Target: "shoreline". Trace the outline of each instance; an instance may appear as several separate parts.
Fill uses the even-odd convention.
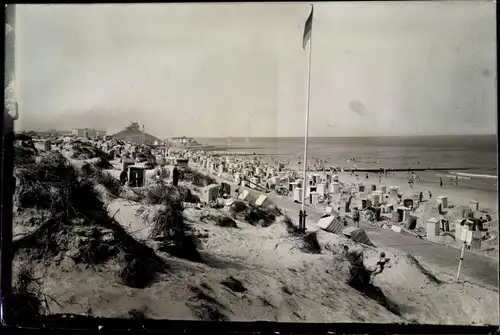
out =
[[[459,179],[458,186],[453,182],[443,177],[443,187],[439,187],[439,182],[436,177],[434,181],[424,178],[419,182],[410,187],[408,183],[408,169],[397,171],[389,171],[387,177],[382,174],[380,184],[378,178],[380,174],[379,170],[371,172],[364,172],[369,178],[367,179],[362,176],[357,177],[346,171],[337,173],[341,182],[349,184],[363,184],[366,186],[376,184],[378,189],[379,185],[393,186],[397,186],[402,195],[411,198],[415,192],[424,192],[424,199],[428,199],[428,192],[431,191],[433,200],[439,196],[448,196],[449,202],[453,204],[469,205],[470,200],[475,200],[479,202],[480,207],[487,209],[498,219],[498,215],[497,190],[493,189],[476,188],[467,181]],[[219,177],[219,173],[212,173],[203,169],[200,165],[196,164],[196,168],[212,176]],[[234,179],[231,179],[227,173],[222,173],[222,179],[234,183]],[[304,171],[300,169],[287,167],[288,172],[294,171],[300,175]],[[281,196],[271,191],[271,195],[285,199],[292,200],[290,196]],[[318,171],[319,174],[325,171]],[[205,154],[211,155],[210,152]],[[360,170],[355,171],[360,173]]]
[[[449,197],[449,203],[453,208],[456,204],[464,205],[470,191],[451,188],[448,189],[433,185],[426,185],[416,184],[419,186],[411,188],[400,179],[386,177],[380,185],[391,186],[397,186],[400,193],[411,198],[413,192],[424,191],[424,199],[429,198],[426,192],[430,190],[433,194],[432,198],[434,201],[437,196],[444,195]],[[301,203],[294,203],[292,197],[279,195],[273,192],[267,193],[245,186],[244,189],[265,195],[278,207],[282,209],[295,222],[297,221],[298,209]],[[326,213],[324,208],[316,207],[306,204],[305,207],[308,213],[306,226],[309,232],[321,229],[317,225],[318,220]],[[493,221],[498,220],[497,216],[498,211],[494,204],[489,194],[475,194],[475,199],[480,202],[480,207],[488,211],[494,217]],[[346,185],[355,184],[364,184],[365,186],[373,184],[373,178],[367,182],[364,180],[358,180],[347,172],[338,173],[340,182]],[[198,171],[216,179],[217,182],[228,182],[235,184],[226,173],[221,174],[217,173],[212,173],[204,169],[199,165],[196,164],[194,168]],[[461,245],[450,243],[425,240],[427,243],[456,250],[460,250]],[[467,250],[468,253],[498,261],[498,259],[489,253],[477,250]],[[371,226],[362,220],[359,227],[371,231],[378,231],[383,230],[382,228]],[[382,244],[378,247],[400,249],[397,247],[389,246]],[[352,226],[351,218],[347,217],[350,226]],[[342,207],[341,215],[346,216]],[[379,184],[376,183],[378,189]],[[416,216],[421,216],[421,213]]]
[[[110,180],[87,174],[84,164],[98,164],[101,159],[84,156],[79,143],[53,149],[60,151],[74,167],[88,178],[96,193],[74,204],[88,207],[94,196],[103,203],[103,218],[114,220],[115,225],[110,225],[108,220],[74,221],[68,230],[54,228],[54,232],[77,244],[61,245],[56,257],[62,261],[49,268],[35,258],[29,262],[37,267],[36,276],[44,270],[43,291],[58,301],[69,302],[63,307],[71,313],[84,313],[91,308],[94,317],[134,317],[131,311],[143,311],[144,317],[205,319],[206,302],[197,302],[201,292],[216,301],[214,309],[230,321],[327,322],[332,319],[350,322],[391,322],[464,323],[471,322],[489,324],[497,322],[498,316],[494,313],[498,300],[494,288],[498,286],[495,274],[496,262],[481,255],[466,254],[460,282],[456,283],[453,276],[460,251],[378,227],[369,227],[364,217],[360,225],[377,248],[366,248],[345,236],[320,229],[316,224],[326,211],[314,205],[307,206],[306,226],[309,232],[315,232],[319,252],[305,248],[302,238],[294,235],[284,218],[278,214],[267,223],[247,216],[245,212],[234,216],[232,200],[223,201],[224,206],[204,206],[206,199],[211,203],[213,183],[236,185],[232,172],[241,171],[263,177],[262,183],[274,183],[288,188],[288,181],[270,181],[276,174],[284,178],[291,171],[276,163],[258,165],[253,159],[240,158],[231,163],[231,157],[209,158],[209,154],[184,150],[165,154],[162,148],[150,148],[149,159],[156,157],[154,168],[143,171],[144,184],[135,186],[125,185],[117,190],[113,187],[125,166],[115,154],[100,172]],[[382,251],[391,259],[390,266],[376,278],[374,284],[399,306],[403,306],[399,318],[388,319],[387,307],[348,286],[345,282],[349,275],[348,268],[342,255],[343,246],[363,249],[365,267],[374,265]],[[139,286],[122,276],[132,265],[119,254],[99,264],[98,270],[73,255],[86,254],[91,243],[97,251],[116,244],[123,248],[136,264],[149,264],[159,267],[133,268],[134,275],[143,278],[151,274],[144,285]],[[161,230],[167,230],[173,219],[181,220],[179,227],[199,242],[191,245],[201,257],[193,260],[183,241],[166,244],[150,235],[162,223]],[[255,204],[255,196],[264,194],[271,201],[261,205],[276,206],[296,224],[301,205],[286,197],[241,186],[252,194],[245,202]],[[200,172],[180,181],[179,198],[162,197],[173,188],[163,189],[163,182],[170,184],[172,174],[159,175],[162,185],[156,184],[159,169],[172,169],[176,162],[180,170],[185,167]],[[44,214],[24,206],[18,221],[22,225],[28,217],[35,220]],[[339,173],[340,188],[346,188],[351,181],[368,183],[346,173]],[[177,217],[173,218],[169,205],[170,200],[183,202]],[[237,299],[241,292],[231,289],[230,282],[239,283],[244,287],[244,299]],[[126,153],[144,153],[131,147],[122,147]],[[43,251],[45,238],[32,247]],[[17,270],[24,266],[23,258],[15,259]],[[182,194],[184,190],[196,196],[189,198]],[[361,305],[363,314],[353,315],[351,311],[359,311]],[[44,180],[48,188],[52,186],[51,179]],[[369,184],[379,178],[369,176]],[[65,206],[57,206],[56,210],[64,211]],[[139,157],[137,168],[143,167]],[[432,278],[444,285],[437,286]],[[383,183],[393,183],[388,177]],[[359,201],[360,192],[354,194]],[[30,248],[26,255],[34,254]],[[82,266],[77,268],[72,262]]]
[[[424,177],[421,181],[414,183],[412,188],[408,183],[408,170],[403,171],[389,172],[387,177],[378,172],[364,173],[357,177],[349,172],[338,172],[339,181],[345,185],[356,185],[363,184],[368,191],[373,183],[378,190],[381,185],[388,187],[396,185],[402,197],[413,199],[414,193],[422,192],[424,204],[411,213],[419,218],[418,227],[425,229],[425,222],[432,217],[438,217],[437,210],[437,197],[442,196],[448,197],[448,213],[453,220],[462,208],[469,208],[472,200],[479,201],[479,211],[476,211],[476,217],[483,216],[486,211],[493,218],[489,225],[491,233],[496,236],[498,228],[498,213],[497,194],[496,190],[476,188],[467,181],[459,179],[458,184],[443,177],[443,187],[439,185],[438,179],[431,180],[429,176]],[[286,195],[280,195],[273,191],[265,192],[249,187],[245,188],[267,196],[279,207],[297,215],[299,204],[293,202],[293,198],[290,193]],[[308,226],[315,227],[318,220],[326,211],[326,202],[317,206],[305,205],[309,213],[314,212],[312,216],[307,219]],[[196,164],[198,170],[217,179],[235,184],[234,179],[227,173],[219,173],[206,170],[203,166]],[[444,236],[437,244],[446,246],[457,250],[457,241],[445,241]],[[343,214],[343,206],[338,197],[330,193],[332,202],[331,207],[335,208],[340,207]],[[491,251],[485,250],[470,251],[475,254],[496,259]],[[286,168],[282,175],[287,175],[288,172],[296,171],[300,176],[303,170]],[[429,191],[433,196],[429,200]],[[455,229],[452,224],[451,230]],[[371,226],[366,223],[367,228]],[[322,170],[317,172],[321,174]]]
[[[498,177],[498,169],[496,165],[488,167],[484,166],[464,166],[459,165],[439,166],[444,164],[427,164],[426,163],[409,165],[404,163],[386,164],[382,164],[388,173],[401,172],[419,172],[428,173],[437,172],[435,176],[440,172],[442,173],[447,172],[443,177],[456,178],[470,180],[474,182],[478,181],[483,182],[492,182],[496,184]],[[231,152],[232,148],[221,148],[219,147],[213,150],[199,150],[208,155],[221,156],[244,157],[255,156],[263,163],[272,163],[275,156],[278,160],[283,157],[288,157],[283,161],[289,161],[286,165],[287,169],[302,170],[304,165],[297,163],[300,161],[301,153],[265,152],[252,152],[250,148],[248,151],[237,151]],[[326,170],[331,167],[350,172],[352,170],[358,173],[381,173],[381,164],[374,162],[355,162],[347,163],[343,154],[342,157],[337,159],[338,163],[330,162],[331,158],[315,161],[313,157],[308,159],[308,168],[317,165],[318,161],[322,163]],[[354,164],[362,165],[361,167]],[[258,150],[262,148],[254,148]]]
[[[354,176],[351,176],[349,172],[338,172],[339,180],[345,184],[361,184],[368,186],[373,184],[377,185],[377,189],[381,185],[398,187],[400,193],[405,197],[412,198],[414,192],[424,192],[424,199],[428,199],[428,192],[431,191],[433,200],[439,196],[447,196],[451,205],[455,204],[468,205],[471,200],[475,200],[479,202],[480,207],[488,210],[497,221],[498,219],[498,205],[496,201],[496,191],[478,190],[462,187],[450,186],[446,184],[442,188],[436,183],[426,181],[414,184],[412,188],[408,187],[407,178],[403,175],[399,175],[384,177],[381,178],[381,183],[377,182],[378,174],[369,175],[370,179],[358,179]],[[213,177],[229,182],[234,183],[227,173],[211,173],[196,163],[196,169]],[[275,197],[279,197],[280,199],[293,201],[292,197],[279,195],[273,192],[269,193],[265,193],[261,193]],[[306,205],[306,207],[313,208],[310,206]]]

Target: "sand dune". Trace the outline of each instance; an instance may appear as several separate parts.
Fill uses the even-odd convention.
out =
[[[393,249],[381,247],[377,250],[364,248],[365,266],[372,266],[377,260],[379,251],[384,251],[391,260],[386,271],[374,279],[374,283],[385,296],[384,304],[371,298],[346,284],[349,265],[343,253],[343,246],[356,247],[355,243],[345,237],[318,230],[316,234],[321,250],[319,254],[304,253],[302,238],[289,234],[281,216],[266,227],[234,216],[229,206],[221,208],[202,207],[194,203],[185,203],[182,216],[190,235],[196,239],[201,260],[192,261],[172,255],[159,240],[150,238],[157,216],[166,205],[149,204],[142,200],[129,200],[125,189],[114,195],[105,184],[99,182],[94,186],[103,202],[108,216],[134,239],[127,242],[137,246],[127,251],[133,254],[137,250],[152,250],[154,261],[144,259],[142,263],[161,262],[166,270],[158,272],[154,279],[140,288],[125,284],[117,279],[123,271],[123,263],[113,258],[94,266],[73,263],[63,255],[57,255],[69,265],[64,267],[49,259],[47,264],[32,260],[30,264],[43,279],[42,291],[59,303],[50,303],[50,313],[72,313],[108,317],[142,317],[168,319],[255,321],[306,322],[407,322],[457,324],[498,324],[497,294],[469,283],[454,283],[453,279]],[[129,239],[111,225],[109,240],[120,238]],[[16,258],[16,273],[27,264],[25,259]],[[222,226],[222,217],[234,219],[234,224]],[[183,186],[197,194],[197,188],[184,182]],[[84,164],[72,161],[80,171]],[[109,170],[110,176],[116,176],[116,171]],[[139,271],[152,271],[146,267]]]

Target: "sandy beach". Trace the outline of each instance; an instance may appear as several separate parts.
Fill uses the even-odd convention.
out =
[[[495,15],[491,3],[334,3],[223,4],[216,6],[186,4],[119,6],[6,6],[4,115],[1,166],[3,185],[1,244],[3,275],[12,267],[12,280],[1,281],[0,313],[4,324],[17,328],[82,327],[119,330],[150,329],[146,320],[209,321],[213,322],[244,321],[280,327],[277,323],[300,323],[294,331],[309,331],[308,323],[324,323],[331,327],[363,323],[386,325],[477,325],[481,333],[499,328],[499,250],[497,89]],[[7,162],[14,151],[14,171]],[[375,332],[379,326],[364,325]]]
[[[424,203],[412,211],[412,215],[418,217],[417,226],[420,236],[425,235],[425,222],[432,217],[440,218],[437,208],[438,204],[435,197],[444,196],[448,197],[450,220],[460,219],[461,211],[465,208],[469,208],[469,200],[475,200],[479,202],[480,211],[476,214],[480,216],[487,212],[494,218],[498,218],[496,194],[488,190],[465,189],[456,186],[455,181],[446,183],[441,187],[436,183],[423,182],[415,183],[410,187],[407,182],[407,172],[400,172],[388,177],[381,177],[379,183],[379,174],[374,173],[365,173],[359,178],[349,172],[338,172],[337,174],[344,185],[351,186],[363,184],[369,190],[374,183],[378,189],[382,186],[396,186],[403,198],[413,198],[414,193],[422,192]],[[469,252],[487,256],[498,260],[498,219],[485,224],[493,239],[482,245],[481,250],[469,250]],[[271,193],[267,195],[272,198],[298,223],[297,217],[300,206],[293,205],[291,196],[285,197]],[[307,218],[307,224],[308,230],[315,230],[319,229],[316,223],[324,212],[325,205],[313,208],[306,204],[306,209],[317,214]],[[458,249],[462,248],[462,241],[455,240],[454,235],[445,234],[433,240],[434,242]],[[211,174],[196,164],[197,169],[201,172],[211,175],[221,182],[233,182],[233,178],[226,173],[219,173]],[[340,212],[345,215],[343,203],[337,196],[333,204],[340,207]],[[361,196],[353,200],[356,205],[361,207]],[[454,220],[450,227],[451,234],[455,232]],[[429,201],[429,190],[433,198]],[[302,171],[294,169],[300,175]],[[371,227],[367,223],[365,227]],[[365,179],[367,174],[369,178]]]
[[[394,176],[382,177],[379,184],[378,174],[368,173],[369,179],[363,178],[367,173],[360,173],[359,179],[349,173],[344,172],[339,174],[345,183],[359,184],[361,183],[367,186],[374,184],[378,186],[380,185],[391,186],[397,186],[401,194],[406,197],[412,197],[414,193],[423,191],[424,199],[428,199],[428,192],[430,191],[434,199],[439,196],[447,196],[451,205],[455,204],[468,205],[471,200],[479,201],[480,207],[488,211],[493,218],[498,216],[498,209],[497,196],[496,192],[480,190],[463,189],[455,186],[455,181],[445,180],[443,187],[439,187],[439,179],[434,182],[427,182],[415,183],[412,188],[409,185],[406,171],[398,173]]]
[[[303,322],[408,322],[454,324],[498,324],[497,297],[491,290],[468,281],[455,282],[453,276],[408,254],[389,247],[366,248],[345,236],[315,229],[313,244],[294,232],[284,212],[291,214],[295,204],[289,199],[269,194],[271,198],[283,198],[279,206],[259,207],[244,201],[236,201],[241,209],[236,208],[234,199],[219,199],[218,207],[203,202],[203,189],[218,181],[207,171],[198,175],[199,164],[186,168],[178,186],[173,186],[171,175],[160,182],[155,177],[157,170],[146,170],[147,183],[142,187],[134,187],[119,184],[122,158],[109,158],[109,164],[105,163],[107,155],[97,148],[104,143],[70,139],[51,145],[51,152],[44,152],[43,144],[36,144],[40,151],[32,165],[37,170],[55,161],[76,170],[80,183],[89,180],[96,193],[88,193],[85,208],[75,202],[72,206],[78,210],[67,219],[73,223],[63,225],[49,254],[27,250],[39,250],[41,238],[50,238],[50,213],[27,203],[23,195],[27,188],[28,172],[20,162],[16,168],[19,184],[16,191],[15,222],[17,252],[14,264],[15,275],[28,268],[42,279],[39,290],[50,297],[47,313],[70,313],[109,317],[137,317],[203,320],[257,320]],[[380,254],[383,250],[391,261],[386,270],[374,278],[373,283],[380,291],[371,298],[347,284],[350,265],[344,253],[344,245],[350,250],[362,250],[366,268],[374,267]],[[167,242],[162,234],[169,232],[162,222],[164,215],[177,215],[184,241],[181,250],[172,234]],[[83,252],[83,244],[77,241],[86,241],[95,249],[90,263]],[[101,203],[105,211],[92,214],[86,209],[93,200]],[[339,178],[345,185],[355,181],[348,174],[340,173]],[[450,203],[466,200],[465,196],[449,193]],[[87,220],[77,212],[83,212],[93,217],[92,222],[82,226],[79,220]],[[180,210],[173,207],[178,196],[182,197]],[[397,185],[397,180],[386,179],[384,183]],[[115,245],[122,252],[116,253],[109,247]],[[129,146],[117,143],[128,153]],[[170,172],[174,167],[166,165]],[[105,242],[106,250],[100,247]]]

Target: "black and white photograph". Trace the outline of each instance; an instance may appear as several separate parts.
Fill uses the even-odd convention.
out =
[[[285,323],[358,323],[452,325],[499,325],[498,233],[496,13],[494,1],[380,2],[65,4],[15,4],[15,20],[6,23],[5,117],[13,124],[14,150],[12,213],[12,290],[10,304],[13,320],[50,315],[71,315],[142,320],[262,321]]]

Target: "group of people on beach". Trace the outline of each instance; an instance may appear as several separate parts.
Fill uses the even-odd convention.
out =
[[[450,180],[454,180],[455,182],[455,186],[458,186],[458,181],[459,177],[457,176],[453,177],[455,178],[450,178]],[[439,177],[439,182],[441,189],[443,186],[443,182],[442,177]]]
[[[420,176],[419,176],[414,172],[416,171],[411,171],[411,173],[410,175],[410,171],[408,171],[408,184],[410,188],[413,188],[415,184],[420,183]]]

